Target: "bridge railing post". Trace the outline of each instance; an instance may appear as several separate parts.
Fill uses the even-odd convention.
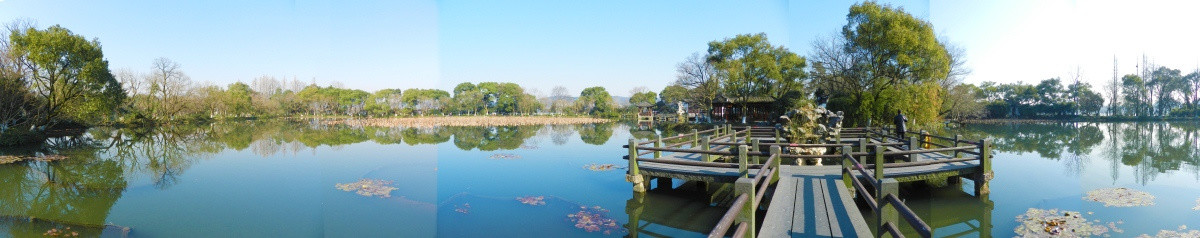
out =
[[[637,193],[641,193],[646,191],[644,177],[640,173],[638,166],[637,161],[638,156],[637,141],[631,138],[630,138],[628,142],[628,163],[629,161],[628,173],[625,179],[633,184],[633,191]]]
[[[780,131],[778,128],[774,130],[774,135],[775,143],[783,143],[782,140],[780,132]]]
[[[697,129],[692,129],[692,139],[690,144],[691,148],[696,148],[699,142],[699,133]]]
[[[710,143],[711,137],[709,136],[704,136],[701,141],[701,145],[700,145],[702,150],[707,151],[711,149],[710,147]],[[711,162],[713,161],[712,156],[711,154],[706,153],[702,153],[701,156],[703,161],[707,162]]]
[[[748,177],[748,149],[748,145],[738,145],[737,149],[738,153],[738,161],[739,167],[740,177]]]
[[[748,200],[742,205],[741,210],[738,214],[734,224],[739,224],[742,222],[747,222],[750,229],[747,230],[744,237],[748,238],[752,238],[756,236],[755,232],[756,222],[756,213],[758,205],[755,201],[758,200],[755,198],[756,192],[755,185],[752,178],[740,178],[735,181],[734,188],[735,194],[743,194],[747,196]]]
[[[773,169],[770,182],[774,183],[780,179],[780,171],[782,160],[783,160],[782,155],[781,147],[778,145],[774,145],[770,147],[770,152],[772,156],[777,156],[769,166]]]
[[[960,134],[955,134],[954,137],[953,143],[953,147],[958,147],[960,146],[961,136]],[[960,150],[954,150],[953,153],[953,157],[956,158],[961,158],[961,155]]]
[[[880,186],[877,188],[876,203],[879,207],[879,213],[877,214],[877,224],[880,226],[878,230],[877,237],[883,237],[884,225],[889,223],[896,226],[899,226],[898,211],[895,205],[891,204],[887,199],[887,195],[899,196],[898,189],[899,184],[897,180],[889,178],[887,179],[882,179],[878,181]]]
[[[654,147],[658,148],[662,148],[663,144],[662,136],[656,134],[655,137],[654,143]],[[661,158],[661,151],[657,150],[655,150],[653,154],[653,158]]]
[[[919,150],[921,147],[921,142],[919,141],[917,136],[910,136],[910,138],[908,142],[909,146],[908,150]],[[914,161],[916,154],[909,154],[905,156],[907,157],[909,162],[910,162]]]
[[[760,146],[760,139],[756,138],[751,140],[751,144],[752,143],[750,151],[756,152],[760,152],[761,151]],[[753,156],[753,163],[756,164],[761,164],[761,156],[757,155]]]
[[[868,145],[867,147],[868,140],[865,138],[860,138],[859,140],[859,144],[857,152],[861,152],[865,153],[869,151],[867,151]],[[859,163],[861,164],[865,164],[866,162],[866,155],[857,158]]]
[[[853,163],[848,160],[853,160],[853,156],[843,156],[841,162],[843,170],[842,173],[842,179],[845,185],[849,190],[847,191],[856,191],[852,183],[851,179],[853,179],[851,175],[848,171],[854,170]],[[842,154],[845,155],[852,153],[852,147],[848,145],[842,146]],[[856,192],[851,192],[851,197],[855,197]]]
[[[874,173],[874,177],[877,179],[884,179],[884,153],[883,155],[884,150],[882,145],[875,145],[872,152],[872,156],[874,157],[874,162],[875,166]]]
[[[975,192],[976,196],[985,195],[990,194],[990,189],[989,182],[994,176],[992,169],[992,161],[991,140],[990,139],[984,139],[979,141],[980,158],[980,170],[976,176],[975,183]]]

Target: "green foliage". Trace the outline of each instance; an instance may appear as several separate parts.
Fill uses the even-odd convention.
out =
[[[632,95],[628,101],[632,104],[637,104],[642,103],[646,104],[653,105],[657,102],[657,96],[655,92],[646,91],[648,92],[639,92]]]
[[[580,97],[576,100],[575,105],[578,113],[590,115],[610,115],[615,112],[614,109],[614,103],[610,94],[602,87],[596,86],[598,87],[590,87],[585,89],[581,92]]]
[[[26,81],[38,98],[41,110],[40,117],[34,119],[36,125],[52,124],[61,120],[79,120],[95,123],[102,119],[102,115],[111,115],[125,98],[125,93],[108,68],[108,63],[104,58],[100,44],[96,39],[90,41],[79,35],[74,34],[65,28],[56,25],[43,30],[32,28],[11,32],[10,38],[11,50],[29,63],[27,71],[23,72]]]
[[[743,109],[749,98],[757,96],[768,96],[776,101],[778,110],[799,105],[808,93],[804,87],[806,59],[781,46],[771,46],[764,32],[757,34],[743,34],[720,41],[709,42],[708,55],[708,61],[712,62],[718,74],[724,76],[723,86],[725,95],[730,98],[740,99],[735,102],[741,102]]]
[[[1056,118],[1098,114],[1103,104],[1104,99],[1099,93],[1092,91],[1089,84],[1078,82],[1072,84],[1064,89],[1059,79],[1053,78],[1041,81],[1037,86],[1022,83],[998,84],[991,82],[985,82],[979,87],[981,100],[985,101],[989,117],[998,118]]]
[[[231,114],[241,116],[252,114],[253,110],[251,102],[251,95],[254,93],[246,83],[236,82],[229,85],[227,90],[225,91],[224,100],[225,105]]]
[[[899,109],[917,124],[935,123],[941,120],[945,90],[941,85],[950,85],[951,58],[944,44],[938,41],[929,22],[914,17],[902,9],[869,1],[851,7],[840,36],[825,42],[818,42],[813,58],[813,83],[830,96],[828,109],[847,112],[850,123],[861,125],[868,121],[885,122],[890,120]]]

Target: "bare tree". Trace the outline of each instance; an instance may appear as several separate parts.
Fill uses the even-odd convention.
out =
[[[262,75],[254,79],[251,84],[251,89],[260,94],[264,96],[269,97],[282,92],[282,82],[274,77],[266,75]]]
[[[716,97],[721,89],[721,80],[714,66],[707,61],[708,57],[704,54],[699,53],[695,53],[676,66],[676,84],[683,86],[689,90],[691,100],[702,109],[711,112],[711,103]]]
[[[178,63],[164,57],[161,57],[154,60],[151,74],[147,75],[148,93],[154,100],[151,102],[154,116],[160,119],[168,119],[173,117],[185,109],[186,105],[183,101],[183,97],[188,91],[191,84],[190,77],[185,74]]]
[[[1113,60],[1113,75],[1112,80],[1107,86],[1108,91],[1109,95],[1109,110],[1110,116],[1115,116],[1119,114],[1121,104],[1120,89],[1122,85],[1118,73],[1118,63],[1116,55],[1114,55]]]
[[[560,113],[571,104],[567,100],[570,96],[568,89],[560,85],[561,86],[556,86],[552,89],[550,106],[551,111],[556,113]]]

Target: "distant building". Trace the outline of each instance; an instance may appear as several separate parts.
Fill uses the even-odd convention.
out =
[[[774,120],[783,113],[773,110],[776,101],[769,97],[756,96],[748,98],[744,113],[741,103],[742,98],[728,98],[723,95],[718,95],[712,102],[712,121],[737,122],[741,122],[744,114],[747,123],[762,122],[770,122]]]

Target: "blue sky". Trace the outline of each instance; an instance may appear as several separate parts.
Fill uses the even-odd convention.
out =
[[[113,70],[125,68],[137,71],[148,71],[154,58],[166,57],[180,63],[193,80],[221,85],[265,75],[292,78],[324,85],[337,81],[348,87],[369,90],[388,88],[450,88],[461,82],[501,81],[517,83],[545,94],[559,84],[576,93],[589,86],[605,86],[613,95],[626,96],[634,86],[658,91],[675,79],[675,65],[690,55],[705,50],[707,42],[739,34],[765,32],[771,41],[806,56],[814,39],[839,32],[851,1],[458,1],[64,1],[0,0],[0,21],[31,18],[42,27],[58,24],[102,43]],[[1098,87],[1111,78],[1113,55],[1119,58],[1121,74],[1132,73],[1143,52],[1160,64],[1189,72],[1200,65],[1200,44],[1194,44],[1197,35],[1189,9],[1196,9],[1198,3],[1187,1],[1139,1],[1133,4],[1119,1],[965,1],[931,0],[927,1],[885,1],[932,22],[938,35],[966,49],[971,84],[986,81],[1035,83],[1049,77],[1066,77],[1078,67],[1086,80]]]

